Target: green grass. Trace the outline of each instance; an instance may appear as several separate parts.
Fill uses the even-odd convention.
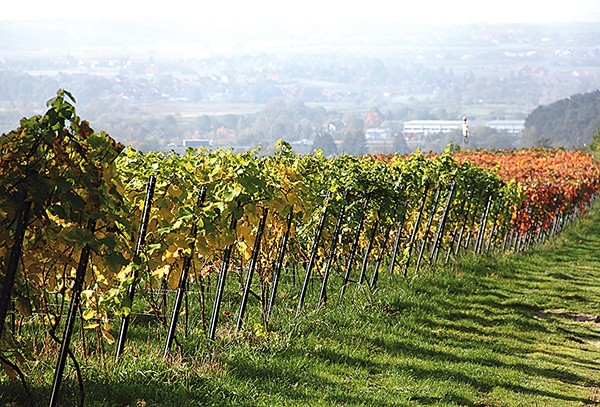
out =
[[[123,360],[116,366],[113,361],[114,345],[106,346],[103,360],[97,353],[82,363],[85,378],[86,406],[242,405],[253,406],[408,406],[427,405],[450,406],[587,406],[600,405],[600,323],[595,321],[600,312],[600,209],[597,204],[589,215],[546,244],[526,254],[491,257],[465,257],[452,266],[421,271],[419,276],[387,282],[382,279],[380,289],[372,294],[350,289],[343,302],[316,311],[309,306],[299,320],[275,325],[272,333],[264,335],[251,329],[243,334],[220,332],[217,342],[209,344],[193,332],[185,340],[181,334],[181,351],[170,361],[162,361],[164,329],[152,323],[134,325]],[[46,349],[25,371],[38,405],[47,405],[56,355]],[[26,405],[26,399],[19,383],[0,377],[0,404]],[[73,371],[69,367],[64,386],[63,405],[75,405],[78,392]]]

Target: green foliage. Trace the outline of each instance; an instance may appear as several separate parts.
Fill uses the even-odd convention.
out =
[[[600,126],[600,90],[590,93],[574,95],[568,98],[557,101],[547,106],[540,106],[530,113],[526,120],[522,140],[524,147],[554,147],[579,148],[591,142],[595,133]]]
[[[69,299],[80,250],[86,245],[91,246],[94,272],[86,277],[86,307],[94,310],[96,316],[107,322],[107,309],[118,309],[118,303],[103,301],[105,293],[116,287],[126,288],[118,278],[120,269],[128,263],[129,244],[119,232],[131,227],[127,218],[128,206],[120,192],[122,187],[116,173],[115,159],[123,147],[104,133],[95,133],[86,121],[81,120],[76,113],[74,96],[66,90],[59,89],[55,97],[46,102],[48,109],[45,114],[22,119],[19,128],[2,136],[0,141],[0,270],[5,274],[7,249],[12,245],[15,216],[26,202],[30,202],[32,209],[25,236],[24,253],[17,283],[12,295],[25,299],[26,309],[40,311],[51,315],[49,327],[54,330],[62,312],[47,309],[51,293],[60,293],[63,302]],[[92,218],[98,226],[94,232],[86,228]]]
[[[597,158],[600,154],[600,128],[598,128],[595,133],[590,144],[590,149],[595,155]]]

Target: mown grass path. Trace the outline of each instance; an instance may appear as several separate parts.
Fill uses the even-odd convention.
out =
[[[587,216],[544,245],[524,254],[465,258],[446,268],[423,270],[420,275],[388,281],[381,280],[381,288],[372,294],[350,289],[342,304],[335,302],[317,312],[307,313],[289,326],[274,326],[272,335],[262,336],[257,332],[226,336],[212,345],[190,346],[192,338],[183,344],[184,354],[175,360],[163,362],[161,354],[162,327],[137,328],[136,338],[118,366],[108,356],[95,360],[92,356],[84,365],[87,406],[162,406],[195,405],[302,406],[595,406],[600,404],[600,210],[598,203]],[[49,393],[55,355],[51,354],[27,373],[36,399],[42,406]],[[18,383],[0,381],[0,404],[26,405]],[[71,374],[65,384],[63,400],[66,405],[77,400],[77,387]]]

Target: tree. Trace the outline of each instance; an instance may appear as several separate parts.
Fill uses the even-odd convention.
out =
[[[379,127],[381,126],[382,116],[381,112],[376,108],[374,108],[369,111],[365,117],[364,122],[364,124],[370,127]]]
[[[330,133],[318,133],[315,137],[312,146],[312,151],[321,150],[324,156],[328,156],[337,154],[338,150],[334,140]]]
[[[595,155],[599,155],[600,153],[600,128],[598,128],[595,133],[590,144],[590,149]]]
[[[477,127],[473,129],[473,136],[469,138],[468,148],[481,149],[509,149],[518,147],[519,137],[517,135],[484,126],[482,127]]]
[[[160,127],[165,137],[169,138],[173,138],[181,136],[181,131],[180,133],[179,125],[177,120],[174,116],[169,114],[164,117],[160,124]]]
[[[406,154],[410,153],[410,148],[409,148],[405,138],[401,132],[397,132],[393,140],[393,144],[392,147],[394,152],[397,153],[402,154]]]
[[[211,117],[206,114],[204,114],[196,118],[196,129],[202,133],[202,134],[210,132],[212,130],[212,126]]]
[[[525,147],[546,145],[556,147],[578,148],[590,142],[596,129],[600,127],[600,90],[591,93],[574,95],[568,98],[563,99],[546,106],[540,106],[532,111],[526,119],[523,135],[523,143]]]
[[[345,133],[342,139],[341,148],[341,153],[345,154],[354,155],[363,155],[368,153],[366,142],[366,137],[364,131],[353,130]]]

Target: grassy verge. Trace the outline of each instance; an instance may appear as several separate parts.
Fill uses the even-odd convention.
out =
[[[276,326],[271,334],[251,329],[242,335],[220,333],[217,343],[210,345],[192,335],[181,343],[183,351],[169,361],[163,362],[161,344],[165,329],[151,325],[135,327],[134,336],[120,364],[112,362],[113,348],[108,349],[104,357],[92,355],[82,367],[85,379],[86,405],[97,406],[213,405],[384,406],[420,405],[461,406],[592,406],[600,403],[600,296],[600,209],[597,204],[590,215],[542,247],[523,255],[465,258],[451,267],[428,270],[413,278],[381,283],[383,287],[373,294],[351,290],[344,303],[307,314],[290,326]],[[25,372],[38,405],[47,405],[56,355],[48,350]],[[20,384],[3,376],[0,380],[0,404],[26,405]],[[78,392],[71,368],[66,379],[62,401],[66,405],[74,405]]]

